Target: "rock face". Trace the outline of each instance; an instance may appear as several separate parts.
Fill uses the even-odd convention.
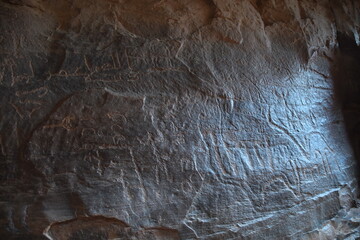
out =
[[[189,1],[171,0],[92,0],[2,0],[0,4],[0,172],[1,176],[0,209],[1,235],[8,239],[317,239],[354,238],[359,235],[358,209],[353,208],[357,194],[356,165],[357,130],[360,108],[354,107],[359,91],[359,57],[360,1],[310,0],[193,0]]]

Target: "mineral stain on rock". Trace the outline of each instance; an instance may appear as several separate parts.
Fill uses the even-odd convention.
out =
[[[360,5],[359,1],[307,0],[195,0],[191,1],[169,0],[89,0],[1,0],[0,8],[0,235],[6,239],[276,239],[354,239],[359,238],[357,161],[359,149],[357,127],[359,118],[358,87]]]

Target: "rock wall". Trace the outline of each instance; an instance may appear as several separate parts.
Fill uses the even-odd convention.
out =
[[[332,239],[358,236],[357,210],[353,209],[357,193],[355,150],[359,133],[352,134],[360,107],[351,107],[358,95],[359,60],[360,2],[355,0],[237,0],[102,0],[1,0],[0,5],[0,189],[0,234],[7,239],[324,239]]]

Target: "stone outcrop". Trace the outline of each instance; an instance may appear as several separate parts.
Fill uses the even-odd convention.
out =
[[[102,0],[1,0],[0,5],[0,189],[0,235],[8,239],[330,239],[359,237],[359,214],[356,204],[357,193],[356,160],[360,136],[357,129],[360,101],[358,102],[360,1],[310,0],[190,0]]]

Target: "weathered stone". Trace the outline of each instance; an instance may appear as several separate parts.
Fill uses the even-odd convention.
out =
[[[256,0],[130,1],[2,0],[0,4],[0,159],[1,169],[0,234],[8,239],[331,239],[359,236],[358,210],[355,203],[358,192],[355,166],[360,136],[356,127],[360,119],[358,72],[360,61],[359,45],[360,5],[359,1],[305,0]]]

